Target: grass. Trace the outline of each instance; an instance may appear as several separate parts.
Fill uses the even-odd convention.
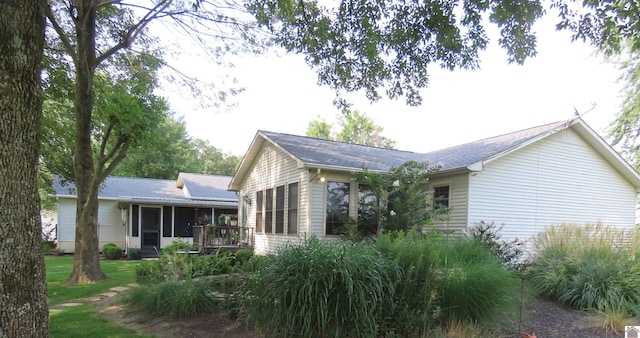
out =
[[[630,230],[622,230],[600,224],[577,225],[573,224],[564,224],[550,227],[539,235],[536,241],[537,254],[531,272],[531,280],[541,294],[577,308],[594,310],[605,314],[603,328],[617,328],[625,315],[635,315],[637,307],[640,302],[640,265],[637,260],[639,243]]]
[[[46,256],[45,261],[47,277],[49,308],[64,303],[101,294],[116,286],[124,286],[135,281],[135,266],[142,261],[101,261],[101,266],[108,278],[93,284],[75,285],[63,285],[65,281],[71,273],[73,265],[73,256]],[[101,337],[110,338],[129,337],[133,338],[142,337],[154,337],[138,335],[134,331],[118,326],[112,325],[104,319],[97,316],[89,303],[77,306],[67,307],[62,310],[50,314],[50,331],[52,337]]]
[[[92,284],[64,285],[64,281],[68,278],[71,273],[73,266],[73,256],[46,256],[45,261],[47,276],[48,295],[49,307],[54,306],[71,300],[93,296],[109,291],[110,288],[117,286],[122,286],[135,282],[135,267],[142,261],[101,261],[101,268],[109,278]]]
[[[50,332],[52,338],[62,337],[66,338],[81,337],[92,337],[96,338],[100,337],[111,338],[135,338],[154,337],[151,335],[139,335],[134,331],[121,327],[112,325],[106,320],[96,316],[92,306],[88,304],[67,308],[62,311],[52,313],[50,316]]]

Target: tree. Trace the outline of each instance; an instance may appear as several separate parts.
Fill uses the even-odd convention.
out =
[[[44,18],[45,0],[0,1],[0,94],[0,185],[0,273],[0,337],[49,337],[49,326],[44,262],[41,243],[40,205],[37,182],[37,169],[41,112],[42,102],[40,67],[44,42],[45,23]]]
[[[114,171],[114,175],[125,176],[171,179],[177,178],[179,172],[198,172],[201,166],[197,161],[196,151],[191,139],[186,130],[186,126],[181,117],[177,119],[171,116],[166,116],[155,132],[150,134],[145,140],[141,141],[144,145],[127,151],[127,156]]]
[[[612,145],[620,145],[623,156],[633,164],[636,168],[640,170],[640,146],[638,143],[638,138],[640,134],[640,53],[629,53],[629,59],[622,62],[621,67],[624,75],[620,78],[624,83],[624,99],[621,108],[613,122],[609,125],[608,135],[612,140]]]
[[[229,175],[233,175],[238,167],[242,159],[242,157],[229,154],[230,153],[224,153],[219,149],[209,144],[209,142],[197,138],[193,143],[196,153],[196,160],[199,166],[199,170],[197,172],[204,174]]]
[[[428,85],[428,66],[434,64],[447,69],[476,69],[479,64],[479,51],[485,49],[489,40],[484,27],[487,13],[489,21],[500,28],[501,35],[499,42],[508,52],[508,61],[520,64],[527,58],[535,55],[536,39],[532,31],[532,24],[543,15],[544,10],[539,0],[524,0],[516,2],[498,0],[482,1],[467,0],[459,2],[415,1],[344,1],[332,2],[325,6],[322,2],[298,0],[253,0],[249,6],[261,25],[274,33],[277,42],[288,51],[305,55],[307,63],[318,71],[318,83],[331,87],[338,95],[336,102],[341,107],[348,106],[341,94],[363,90],[371,102],[381,98],[380,90],[384,90],[390,99],[404,97],[408,105],[419,105],[422,100],[419,89]]]
[[[233,175],[241,160],[241,157],[225,153],[201,139],[193,139],[188,135],[184,121],[180,118],[166,117],[159,129],[143,141],[144,146],[129,150],[127,156],[114,172],[114,175],[171,179],[177,178],[179,172],[185,172],[221,175]]]
[[[428,176],[439,170],[439,166],[430,166],[426,163],[408,161],[397,167],[392,168],[388,173],[374,173],[367,170],[354,174],[354,180],[358,183],[359,191],[358,216],[356,223],[348,222],[345,232],[354,237],[363,236],[378,236],[384,231],[406,231],[413,230],[422,231],[426,225],[431,224],[435,216],[447,212],[447,210],[430,206],[427,197],[433,192],[428,190]]]
[[[68,93],[68,102],[73,102],[73,140],[74,146],[71,156],[73,168],[72,172],[77,194],[76,232],[74,267],[68,283],[92,282],[105,277],[99,266],[97,230],[98,192],[101,183],[115,168],[135,141],[134,136],[146,129],[120,123],[121,130],[109,122],[122,122],[125,116],[135,122],[146,123],[141,111],[130,111],[127,115],[109,109],[102,112],[102,120],[96,119],[101,100],[107,100],[98,89],[101,81],[115,80],[110,84],[121,94],[129,94],[138,89],[145,91],[145,87],[126,86],[128,72],[119,67],[134,59],[132,66],[144,67],[157,65],[159,61],[153,54],[145,50],[136,50],[134,43],[144,40],[146,27],[154,20],[171,19],[177,26],[194,35],[199,34],[195,39],[202,42],[202,46],[207,46],[207,38],[221,40],[224,46],[212,45],[207,49],[213,57],[225,52],[241,37],[246,37],[250,26],[228,14],[238,7],[230,3],[218,3],[202,0],[193,3],[169,0],[156,1],[150,9],[140,4],[113,1],[78,0],[70,1],[49,2],[46,13],[50,26],[51,50],[56,59],[64,61],[58,70],[65,72],[73,81],[74,86]],[[132,109],[137,104],[154,105],[162,101],[149,102],[115,94],[116,103]],[[96,140],[92,132],[97,125],[103,128],[103,139]],[[222,98],[229,93],[223,92],[217,97]],[[142,13],[141,19],[134,13]],[[141,85],[152,81],[140,81]],[[226,31],[219,27],[227,27]]]
[[[336,134],[332,130],[332,126],[322,119],[310,122],[305,136],[332,140],[349,143],[360,144],[388,148],[394,148],[396,142],[383,136],[382,137],[383,128],[379,126],[375,125],[374,121],[366,115],[356,110],[352,111],[347,111],[338,116],[338,121],[341,128]]]
[[[558,29],[565,29],[573,33],[573,39],[587,41],[609,55],[617,54],[628,48],[632,52],[640,51],[640,5],[637,1],[623,0],[614,2],[598,0],[583,2],[577,2],[569,0],[553,0],[551,8],[558,8],[561,21],[557,25]]]

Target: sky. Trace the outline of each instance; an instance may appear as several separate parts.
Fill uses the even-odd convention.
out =
[[[537,56],[526,61],[523,66],[508,64],[506,53],[493,38],[486,51],[481,52],[480,70],[470,71],[458,70],[450,71],[431,66],[428,88],[422,90],[423,104],[418,107],[406,106],[403,99],[394,101],[386,99],[371,103],[360,92],[349,95],[353,108],[364,113],[383,129],[383,135],[396,141],[396,149],[419,152],[425,152],[507,133],[551,122],[572,118],[575,110],[583,114],[583,119],[602,136],[606,136],[606,128],[614,120],[622,101],[619,79],[620,72],[615,65],[594,54],[594,48],[580,42],[571,42],[569,33],[555,31],[551,16],[534,25],[538,40]],[[310,122],[321,118],[337,126],[338,111],[332,104],[335,95],[329,88],[318,86],[316,74],[305,62],[301,55],[289,55],[282,52],[258,56],[239,56],[234,60],[235,68],[229,70],[229,74],[236,77],[245,91],[234,98],[235,106],[226,112],[198,108],[182,95],[167,93],[167,98],[172,109],[185,120],[189,134],[193,137],[204,139],[223,152],[235,155],[244,155],[258,130],[304,135]],[[200,75],[207,78],[207,65],[191,60],[181,60],[187,64],[196,64]]]

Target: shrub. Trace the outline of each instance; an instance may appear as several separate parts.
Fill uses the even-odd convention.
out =
[[[341,241],[321,241],[314,237],[297,244],[289,244],[278,249],[277,254],[268,259],[265,268],[258,269],[249,286],[248,310],[258,326],[268,335],[281,336],[352,336],[375,336],[378,330],[377,326],[387,294],[393,294],[396,281],[399,277],[399,270],[395,264],[387,259],[372,245],[362,244],[354,245]]]
[[[590,224],[582,226],[574,224],[564,224],[549,227],[536,238],[536,254],[531,273],[531,282],[541,294],[578,308],[617,312],[621,309],[631,316],[640,302],[640,262],[635,257],[637,243],[632,240],[633,236],[630,231],[617,229],[600,224]]]
[[[124,302],[134,308],[140,309],[150,314],[155,315],[167,316],[174,318],[181,318],[209,312],[215,308],[217,303],[215,289],[210,281],[202,279],[195,280],[169,280],[158,284],[144,285],[133,289],[125,295]]]
[[[197,245],[195,245],[180,238],[175,238],[169,245],[165,246],[162,250],[162,254],[167,254],[169,255],[174,254],[178,251],[184,251],[185,247],[189,247],[190,250],[198,250]]]
[[[55,242],[53,241],[44,241],[43,239],[42,244],[42,246],[43,252],[47,253],[48,252],[52,252],[53,249],[57,248],[57,246]]]
[[[384,308],[384,331],[393,332],[404,337],[430,336],[428,330],[433,324],[436,315],[435,294],[436,286],[434,278],[434,266],[439,259],[433,240],[422,234],[413,232],[408,233],[400,232],[394,232],[381,235],[377,243],[378,247],[384,253],[400,267],[402,274],[396,286],[396,291],[390,304]]]
[[[235,265],[240,266],[241,266],[247,262],[253,255],[253,251],[249,249],[241,249],[235,252]]]
[[[103,246],[103,253],[106,259],[112,260],[116,260],[121,258],[122,256],[122,249],[118,247],[114,244],[110,243]]]
[[[507,311],[512,307],[517,307],[518,301],[520,281],[513,273],[504,269],[500,261],[491,251],[475,242],[464,239],[459,239],[451,242],[441,241],[440,256],[437,273],[437,283],[438,303],[440,307],[442,323],[446,325],[452,323],[486,323],[498,318],[498,314],[503,319],[505,313],[517,313],[517,311]]]
[[[137,265],[135,270],[136,274],[135,278],[136,282],[143,285],[154,284],[162,282],[165,280],[162,267],[160,260],[152,260],[150,261],[144,261]]]
[[[506,267],[514,268],[518,268],[520,263],[522,263],[522,257],[524,250],[524,241],[517,238],[509,241],[502,239],[500,232],[504,225],[497,226],[494,222],[487,222],[481,221],[474,226],[469,228],[465,234],[467,238],[488,249],[498,257]]]

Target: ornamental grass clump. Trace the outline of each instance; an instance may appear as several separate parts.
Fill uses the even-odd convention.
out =
[[[184,318],[190,316],[209,312],[217,307],[218,299],[214,283],[205,279],[189,279],[187,280],[168,280],[160,283],[140,286],[129,291],[124,298],[125,303],[134,308],[142,310],[152,315],[166,316],[173,318]]]
[[[372,337],[378,334],[378,324],[387,295],[394,293],[394,288],[399,277],[399,270],[394,263],[386,259],[372,244],[354,244],[343,241],[321,241],[313,237],[298,244],[289,244],[279,249],[276,255],[272,256],[264,267],[258,270],[251,280],[248,309],[257,326],[268,335],[278,336],[315,337],[343,337],[347,336]]]
[[[491,251],[475,242],[465,239],[457,239],[449,241],[440,241],[440,260],[437,267],[437,303],[440,308],[440,319],[442,324],[446,326],[452,323],[473,323],[488,324],[497,319],[504,320],[507,313],[516,314],[520,298],[520,289],[521,281],[514,272],[509,271],[502,266],[502,261]]]
[[[640,260],[636,259],[638,255],[638,241],[633,232],[627,229],[620,229],[598,223],[585,225],[569,224],[553,225],[538,235],[535,243],[536,249],[535,260],[531,270],[531,282],[541,294],[577,308],[594,310],[619,316],[621,310],[630,315],[638,315],[637,310],[640,306]]]
[[[434,240],[427,237],[423,234],[415,232],[393,232],[381,235],[378,240],[377,245],[380,250],[398,265],[401,270],[401,277],[396,286],[396,291],[389,303],[383,310],[384,325],[383,330],[395,333],[403,337],[418,336],[427,336],[434,323],[438,311],[435,305],[436,288],[435,267],[439,259]]]

